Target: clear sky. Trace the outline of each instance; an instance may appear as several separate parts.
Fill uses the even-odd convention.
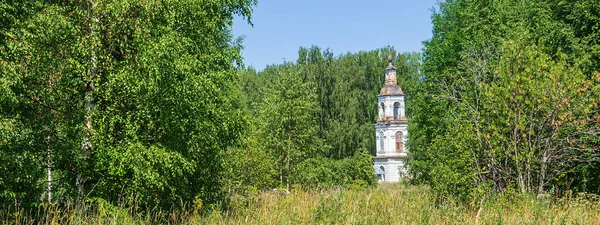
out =
[[[241,51],[245,64],[260,70],[264,69],[266,65],[277,64],[287,61],[296,61],[299,47],[309,47],[314,44],[324,49],[328,48],[336,55],[349,52],[357,52],[363,50],[371,50],[389,45],[394,47],[398,52],[413,51],[421,51],[423,41],[431,38],[431,9],[437,6],[437,0],[302,0],[259,0],[258,5],[254,9],[252,21],[253,27],[244,20],[238,18],[234,20],[233,32],[235,36],[245,36],[243,43],[245,49]]]

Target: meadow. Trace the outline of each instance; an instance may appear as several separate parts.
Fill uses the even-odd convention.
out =
[[[178,211],[168,211],[154,210],[138,211],[133,207],[118,207],[102,203],[89,204],[84,210],[77,210],[72,207],[41,207],[37,210],[20,210],[19,213],[10,215],[5,207],[0,215],[3,224],[600,224],[600,199],[595,195],[580,194],[556,199],[550,196],[541,198],[528,194],[519,194],[499,195],[474,204],[476,207],[455,203],[450,200],[437,204],[433,194],[427,186],[407,186],[400,184],[384,184],[374,188],[358,190],[337,189],[317,191],[293,190],[289,192],[270,191],[251,196],[233,196],[227,210],[214,210],[203,213],[194,210]]]

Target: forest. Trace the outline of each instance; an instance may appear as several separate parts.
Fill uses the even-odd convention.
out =
[[[0,219],[2,224],[57,223],[101,224],[144,223],[172,224],[211,223],[293,223],[393,224],[402,219],[420,223],[522,223],[520,215],[538,223],[586,223],[600,220],[600,95],[600,3],[596,0],[489,0],[445,0],[432,9],[432,39],[424,40],[422,52],[398,52],[391,46],[357,52],[335,53],[324,46],[298,46],[298,60],[270,65],[260,71],[245,65],[241,52],[245,42],[232,34],[233,17],[241,17],[251,24],[256,0],[108,0],[52,1],[30,0],[0,2]],[[373,170],[377,97],[382,86],[389,55],[394,56],[392,62],[398,69],[398,83],[405,93],[409,127],[407,173],[401,185],[378,185]],[[398,212],[385,219],[373,216],[391,211],[360,211],[370,203]],[[332,220],[339,213],[340,221]]]

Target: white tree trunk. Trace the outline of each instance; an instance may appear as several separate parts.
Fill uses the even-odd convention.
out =
[[[47,138],[47,198],[48,202],[52,202],[52,162],[51,155],[50,135],[48,135]]]
[[[88,14],[88,25],[90,40],[90,63],[91,65],[86,75],[87,85],[84,99],[85,103],[84,107],[85,111],[84,135],[82,145],[82,157],[85,161],[91,152],[93,147],[91,139],[93,129],[92,120],[92,116],[95,104],[94,93],[95,86],[94,79],[96,77],[98,68],[97,63],[96,49],[99,41],[95,29],[96,25],[99,21],[95,14],[95,9],[97,5],[96,1],[92,0],[92,1],[87,2]],[[78,195],[80,198],[84,196],[84,185],[87,179],[83,174],[82,168],[81,167],[76,179],[76,183],[78,190]]]

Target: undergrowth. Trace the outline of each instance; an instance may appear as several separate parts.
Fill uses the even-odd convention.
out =
[[[290,190],[292,191],[270,191],[250,196],[232,196],[226,210],[213,210],[203,213],[196,210],[169,210],[151,209],[144,211],[138,211],[131,208],[114,206],[102,201],[95,201],[80,209],[68,206],[42,205],[36,209],[26,210],[13,207],[3,207],[0,213],[1,224],[218,224],[600,224],[600,199],[595,195],[581,194],[555,199],[549,196],[539,197],[529,194],[520,194],[500,195],[488,198],[475,207],[448,201],[436,204],[434,196],[426,186],[406,186],[399,184],[385,184],[372,189],[354,190],[335,189],[316,191]]]

